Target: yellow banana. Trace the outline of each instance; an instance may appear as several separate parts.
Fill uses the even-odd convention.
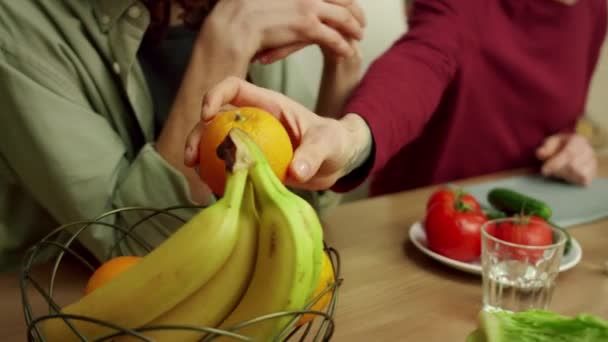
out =
[[[176,326],[217,327],[237,305],[248,287],[253,271],[257,247],[258,217],[254,201],[254,194],[252,185],[248,182],[239,217],[239,237],[232,253],[220,271],[197,291],[176,306],[148,324],[146,326]],[[154,329],[143,332],[145,336],[159,342],[168,341],[178,341],[183,342],[200,340],[205,334],[195,330]],[[114,342],[135,341],[141,341],[141,338],[122,336]]]
[[[255,188],[256,201],[260,217],[260,226],[256,264],[251,282],[243,298],[236,308],[221,325],[219,329],[228,329],[257,341],[269,341],[274,339],[297,318],[293,316],[286,316],[265,320],[240,328],[234,327],[241,322],[265,315],[284,311],[299,310],[304,308],[313,290],[311,286],[313,279],[318,278],[315,274],[315,252],[323,248],[315,245],[318,241],[314,238],[317,233],[313,229],[320,229],[320,225],[312,227],[307,224],[312,220],[303,220],[302,215],[307,212],[300,207],[302,202],[294,201],[280,190],[283,185],[275,181],[276,177],[260,149],[245,133],[237,129],[232,129],[227,139],[233,142],[238,150],[248,151],[254,163],[249,172],[249,177]]]
[[[108,322],[126,328],[135,328],[145,325],[169,310],[199,289],[206,283],[221,269],[232,253],[239,234],[240,209],[247,180],[249,164],[237,153],[234,159],[226,162],[229,168],[225,196],[192,218],[182,227],[134,266],[120,274],[106,284],[72,304],[62,309],[63,314],[80,315]],[[61,319],[53,319],[42,322],[42,331],[47,340],[65,342],[83,340]],[[74,319],[69,321],[81,335],[89,339],[116,332],[115,330],[99,324]]]

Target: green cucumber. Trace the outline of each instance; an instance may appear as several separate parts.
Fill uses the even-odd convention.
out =
[[[539,200],[506,188],[495,188],[490,191],[487,196],[488,201],[493,207],[510,215],[517,214],[537,216],[545,220],[549,220],[552,214],[552,209],[545,203]]]

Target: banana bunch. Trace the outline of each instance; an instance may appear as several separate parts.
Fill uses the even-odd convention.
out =
[[[198,341],[202,338],[224,341],[236,340],[218,332],[226,331],[258,341],[269,341],[281,339],[299,319],[299,315],[278,315],[276,313],[303,310],[307,306],[318,283],[323,260],[323,233],[317,214],[307,202],[288,190],[275,175],[262,152],[246,133],[238,129],[232,129],[217,153],[226,161],[227,181],[224,196],[214,204],[196,215],[170,237],[136,264],[101,287],[60,311],[68,317],[68,325],[61,317],[44,320],[41,325],[43,336],[50,341],[78,341],[116,334],[111,341],[140,341],[145,339],[125,335],[115,327],[138,330],[139,335],[155,341]],[[115,326],[98,324],[77,317],[92,318]],[[267,319],[261,319],[249,324],[240,323],[267,315]]]

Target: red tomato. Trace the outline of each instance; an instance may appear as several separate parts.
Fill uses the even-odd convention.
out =
[[[475,260],[479,258],[481,253],[481,227],[487,220],[486,216],[482,212],[458,207],[449,202],[436,203],[429,208],[425,220],[425,230],[429,248],[438,253],[449,258],[461,261],[467,262]]]
[[[434,204],[439,203],[445,203],[445,202],[454,204],[459,200],[464,207],[468,207],[474,211],[481,212],[481,207],[479,203],[475,198],[475,197],[459,190],[453,190],[446,187],[442,187],[434,192],[430,197],[427,203],[427,210],[429,210]]]
[[[514,221],[507,221],[498,223],[494,229],[493,235],[502,240],[516,244],[532,246],[545,246],[553,243],[553,234],[550,225],[542,218],[532,216],[530,217],[521,217]],[[505,250],[518,260],[534,263],[541,258],[543,254],[543,250],[533,250],[511,246]]]

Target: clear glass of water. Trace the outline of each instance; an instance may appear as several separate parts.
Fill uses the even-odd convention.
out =
[[[486,222],[481,228],[482,240],[482,254],[483,310],[503,310],[515,312],[531,309],[548,309],[552,296],[566,240],[566,234],[559,229],[547,224],[551,230],[553,243],[540,246],[514,243],[501,239],[502,234],[500,229],[505,227],[504,223],[520,223],[522,218],[504,218]],[[516,234],[524,231],[520,229]],[[526,240],[522,237],[517,240]]]

